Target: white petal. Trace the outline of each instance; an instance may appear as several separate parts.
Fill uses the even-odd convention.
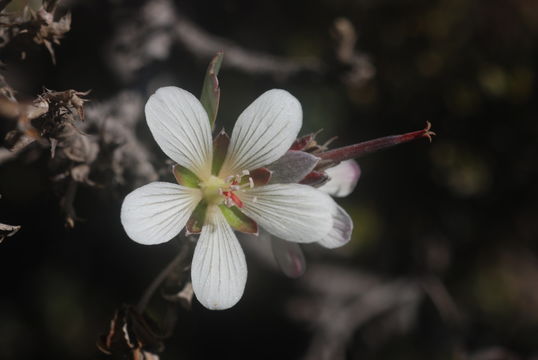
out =
[[[187,91],[176,87],[164,87],[159,89],[149,99],[145,107],[147,123],[156,141],[166,155],[176,162],[192,171],[201,178],[208,178],[211,170],[212,152],[212,141],[211,130],[207,114],[199,100]]]
[[[340,247],[346,244],[350,241],[353,228],[353,221],[344,209],[336,204],[336,210],[333,216],[333,226],[330,232],[326,237],[319,241],[319,244],[325,247],[330,248],[335,248]]]
[[[137,189],[126,196],[121,207],[121,222],[126,232],[131,239],[141,244],[150,245],[162,243],[170,240],[181,231],[201,198],[200,190],[189,188],[175,184],[163,182],[154,182]]]
[[[309,186],[297,184],[277,184],[253,188],[242,192],[240,196],[244,203],[243,212],[272,234],[285,240],[303,243],[315,242],[320,240],[328,234],[332,227],[332,215],[335,211],[336,204],[328,195]]]
[[[298,100],[285,90],[273,89],[264,93],[242,112],[237,121],[233,130],[228,151],[220,175],[225,177],[246,170],[252,170],[274,162],[287,152],[297,136],[302,125],[302,109]]]
[[[236,237],[218,207],[210,206],[207,211],[206,220],[194,252],[191,270],[192,283],[194,292],[199,302],[208,309],[219,310],[230,308],[238,302],[243,293],[247,277],[247,269],[244,254]]]
[[[320,187],[318,189],[336,197],[344,197],[350,194],[355,188],[358,180],[361,174],[361,170],[358,164],[355,160],[346,160],[335,166],[324,171],[329,175],[330,179],[329,181]]]

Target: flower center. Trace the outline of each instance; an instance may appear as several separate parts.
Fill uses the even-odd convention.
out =
[[[242,208],[244,205],[237,193],[240,190],[247,187],[252,188],[254,185],[253,179],[249,175],[249,171],[245,170],[241,174],[229,176],[224,180],[218,177],[212,175],[208,180],[200,183],[199,185],[204,198],[208,204],[219,205],[223,203],[228,207],[235,206]]]
[[[226,182],[217,177],[212,175],[210,178],[205,181],[200,183],[199,186],[202,192],[202,195],[208,204],[220,205],[224,201],[222,196],[221,189],[222,187],[226,186]]]

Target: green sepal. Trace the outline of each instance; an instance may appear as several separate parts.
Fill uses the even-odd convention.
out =
[[[213,155],[212,174],[217,176],[221,168],[225,158],[228,148],[230,141],[228,134],[223,129],[219,133],[215,138],[213,142],[213,151],[214,151]]]
[[[200,101],[207,113],[212,130],[214,128],[218,110],[220,97],[220,89],[218,79],[217,77],[220,69],[223,58],[223,52],[219,51],[213,58],[208,66],[203,85]]]
[[[188,187],[194,188],[198,188],[200,181],[198,177],[191,171],[184,167],[177,164],[173,166],[173,173],[175,177],[178,184]]]
[[[205,201],[201,201],[197,206],[188,220],[186,225],[186,229],[187,235],[194,234],[199,234],[202,230],[203,225],[205,221],[206,214],[208,205]]]
[[[223,205],[218,205],[222,213],[229,224],[233,229],[245,233],[258,235],[258,226],[256,222],[241,212],[236,206],[228,207],[222,204]]]

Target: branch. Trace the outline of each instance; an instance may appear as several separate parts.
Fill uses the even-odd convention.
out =
[[[369,57],[357,51],[356,47],[358,36],[354,27],[350,20],[346,18],[339,18],[335,20],[332,34],[335,41],[335,52],[336,60],[348,68],[341,77],[342,81],[347,85],[353,87],[360,87],[375,76],[376,70]]]
[[[212,58],[217,51],[224,51],[226,59],[222,66],[255,75],[269,75],[281,80],[302,73],[324,75],[329,72],[329,66],[321,59],[313,56],[299,59],[283,57],[248,49],[230,40],[209,33],[178,11],[171,0],[150,0],[133,16],[120,25],[109,46],[109,55],[113,69],[126,82],[134,80],[138,71],[155,61],[166,59],[170,54],[172,46],[178,44],[195,57],[205,61]],[[375,75],[375,70],[368,57],[359,53],[349,41],[337,41],[334,58],[335,63],[343,65],[345,83],[360,86]],[[335,32],[337,34],[343,33],[339,26]],[[349,30],[341,38],[348,39]]]
[[[208,33],[199,27],[180,13],[176,13],[176,24],[174,28],[177,39],[184,45],[186,49],[197,57],[204,59],[211,58],[219,49],[225,52],[226,60],[222,65],[240,70],[247,73],[256,74],[269,74],[280,77],[288,77],[304,71],[309,72],[320,72],[321,68],[321,62],[317,59],[313,58],[298,60],[279,57],[264,53],[246,49],[231,41]]]
[[[0,223],[0,243],[1,243],[8,237],[10,237],[14,235],[20,230],[21,226],[17,226]]]
[[[354,333],[369,322],[383,314],[397,314],[401,311],[412,312],[422,297],[422,292],[420,287],[415,281],[407,279],[400,279],[385,282],[375,277],[342,267],[333,266],[313,265],[302,280],[304,285],[310,290],[310,294],[293,302],[290,308],[290,315],[311,322],[315,329],[310,345],[304,358],[308,360],[334,360],[345,359],[345,350]]]

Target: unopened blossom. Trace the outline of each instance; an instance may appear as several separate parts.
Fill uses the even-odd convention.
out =
[[[257,233],[258,225],[273,236],[295,243],[320,243],[332,248],[348,241],[351,232],[349,216],[325,193],[310,186],[293,183],[271,183],[265,175],[271,173],[264,167],[273,163],[287,153],[297,136],[302,124],[302,109],[297,99],[284,90],[270,90],[263,94],[242,112],[235,125],[224,156],[220,143],[213,139],[207,113],[197,98],[187,91],[174,87],[163,87],[151,96],[146,105],[146,120],[154,138],[165,154],[178,164],[175,170],[179,184],[155,182],[134,190],[124,200],[121,211],[121,221],[129,237],[138,243],[150,245],[166,242],[178,235],[184,227],[201,227],[192,262],[191,271],[193,290],[198,300],[208,309],[226,309],[236,304],[243,294],[247,276],[247,269],[244,254],[234,232],[236,230]]]

